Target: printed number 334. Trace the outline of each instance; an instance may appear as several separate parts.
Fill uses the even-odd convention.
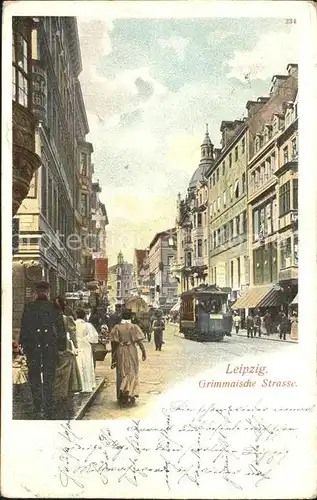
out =
[[[285,20],[285,24],[296,24],[296,19],[288,18],[286,19]]]

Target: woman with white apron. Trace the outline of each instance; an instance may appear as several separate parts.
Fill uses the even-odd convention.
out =
[[[98,333],[93,326],[93,325],[85,321],[85,311],[79,310],[77,313],[76,328],[78,347],[78,352],[77,361],[82,381],[82,392],[92,392],[96,385],[93,355],[91,344],[98,342]]]

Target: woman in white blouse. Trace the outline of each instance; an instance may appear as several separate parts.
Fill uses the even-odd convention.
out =
[[[93,357],[91,343],[98,343],[98,333],[91,323],[87,323],[85,320],[85,311],[79,310],[77,312],[76,331],[78,346],[78,354],[77,361],[82,381],[82,392],[92,392],[96,385]]]

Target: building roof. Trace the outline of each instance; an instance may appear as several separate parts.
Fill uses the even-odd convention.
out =
[[[150,250],[152,248],[157,241],[157,240],[163,236],[171,235],[176,233],[176,228],[171,228],[173,229],[168,229],[164,231],[157,233],[156,234],[152,240],[149,246]]]
[[[201,182],[205,180],[204,177],[205,173],[207,170],[207,165],[202,164],[200,165],[199,165],[192,176],[188,187],[189,189],[196,188],[197,182]]]

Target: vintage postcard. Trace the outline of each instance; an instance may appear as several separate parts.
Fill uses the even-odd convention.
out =
[[[317,230],[316,189],[316,118],[317,86],[316,9],[312,2],[235,1],[33,2],[5,2],[3,21],[3,68],[2,311],[2,496],[10,498],[132,498],[281,499],[314,498],[317,492],[316,377]]]

